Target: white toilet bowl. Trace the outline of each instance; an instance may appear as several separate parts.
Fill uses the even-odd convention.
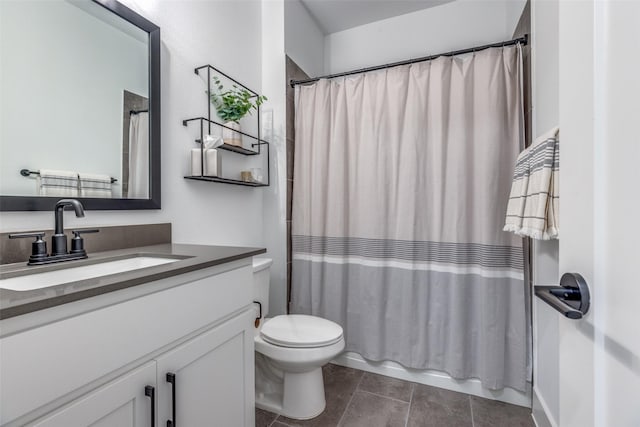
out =
[[[313,316],[299,315],[286,315],[267,320],[255,337],[256,363],[256,407],[281,414],[290,418],[301,419],[313,418],[322,413],[326,405],[322,372],[322,367],[341,352],[345,346],[341,327],[333,322]],[[278,328],[269,328],[274,325]]]
[[[345,344],[342,328],[334,322],[314,316],[302,315],[283,315],[263,320],[255,332],[255,347],[256,407],[296,419],[311,419],[322,413],[325,407],[324,383],[321,368],[344,350]],[[261,304],[261,311],[264,317],[268,313],[269,271],[271,260],[263,258],[254,258],[254,299]]]

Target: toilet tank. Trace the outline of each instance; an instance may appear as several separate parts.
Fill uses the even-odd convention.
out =
[[[263,258],[253,257],[253,275],[254,297],[254,301],[260,302],[262,306],[262,316],[264,319],[267,315],[269,310],[269,297],[270,275],[270,267],[272,264],[272,259],[268,258]]]

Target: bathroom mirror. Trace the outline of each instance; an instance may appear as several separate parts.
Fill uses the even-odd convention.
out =
[[[86,209],[160,209],[160,28],[115,0],[51,0],[47,1],[0,1],[0,211],[50,210],[61,197],[79,198]]]

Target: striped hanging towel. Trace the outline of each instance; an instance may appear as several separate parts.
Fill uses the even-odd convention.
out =
[[[526,236],[541,240],[557,239],[559,232],[559,182],[558,178],[559,168],[559,129],[556,127],[538,138],[533,145],[522,152],[518,157],[516,164],[510,197],[508,204],[504,231],[509,231],[521,236]]]
[[[65,171],[59,170],[41,169],[37,179],[38,195],[43,196],[48,196],[77,197],[79,193],[78,190],[78,173],[74,171]]]
[[[79,179],[80,197],[107,198],[112,198],[112,185],[110,175],[85,173],[79,173]]]

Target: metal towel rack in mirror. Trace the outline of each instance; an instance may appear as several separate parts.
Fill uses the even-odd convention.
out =
[[[535,286],[535,295],[544,301],[557,311],[561,313],[566,317],[572,319],[581,319],[588,312],[590,305],[590,292],[586,280],[579,273],[564,273],[560,281],[560,286]]]
[[[21,175],[25,177],[29,177],[32,175],[40,175],[40,172],[38,171],[32,171],[28,169],[21,169],[20,172]],[[116,183],[118,180],[115,178],[111,177],[111,183]]]

